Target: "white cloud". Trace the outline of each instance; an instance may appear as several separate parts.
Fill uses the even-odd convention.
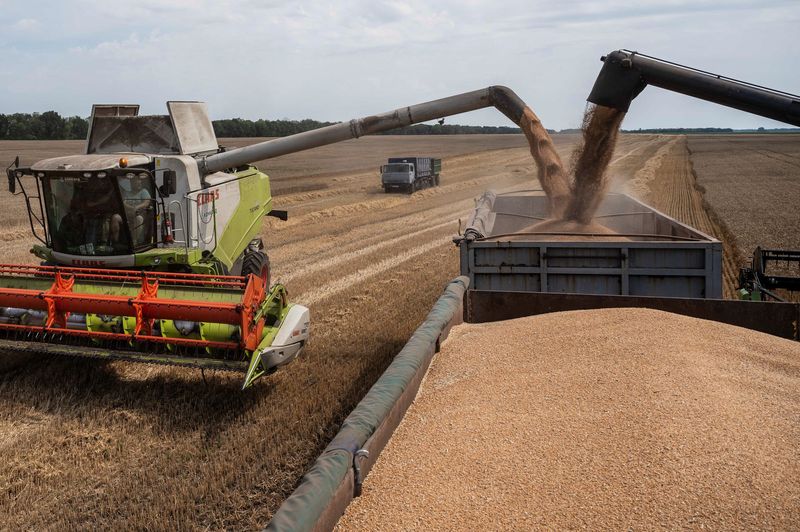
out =
[[[280,117],[343,120],[493,84],[508,84],[533,106],[548,127],[570,127],[578,124],[585,98],[600,67],[599,56],[615,48],[626,47],[785,90],[800,88],[800,72],[795,68],[800,46],[795,36],[800,18],[800,5],[794,0],[769,0],[756,3],[743,0],[677,0],[660,2],[513,0],[503,2],[444,0],[435,3],[363,0],[274,2],[251,0],[192,1],[186,0],[83,0],[55,5],[32,0],[3,3],[4,16],[20,24],[35,12],[38,25],[25,31],[0,33],[0,76],[13,82],[0,85],[0,112],[56,110],[65,114],[87,114],[92,102],[139,101],[147,112],[162,112],[166,99],[205,99],[214,117]],[[745,126],[762,120],[734,111],[649,89],[636,101],[625,125],[629,127],[715,125]],[[490,111],[450,119],[454,122],[504,124],[505,118]]]
[[[21,31],[30,30],[36,28],[39,24],[37,20],[32,18],[23,18],[14,23],[12,27],[17,30],[23,30]]]

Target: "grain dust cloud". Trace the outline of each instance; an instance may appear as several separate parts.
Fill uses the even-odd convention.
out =
[[[550,200],[551,213],[555,216],[561,216],[570,202],[571,192],[568,179],[562,162],[548,133],[537,116],[527,105],[523,111],[523,116],[519,124],[529,143],[531,153],[537,165],[538,171],[538,178],[544,191]]]
[[[618,136],[619,129],[625,113],[619,110],[602,106],[590,106],[585,113],[582,127],[583,145],[576,153],[576,157],[570,202],[564,218],[588,225],[592,220],[608,188],[608,179],[606,172],[612,157]]]
[[[625,112],[607,107],[590,105],[584,114],[582,129],[582,142],[574,154],[572,171],[568,173],[553,146],[553,142],[546,130],[533,112],[527,107],[520,125],[528,140],[531,152],[537,164],[539,180],[550,201],[551,219],[533,224],[522,232],[547,232],[609,234],[610,230],[592,221],[608,188],[608,179],[606,172],[611,160]]]

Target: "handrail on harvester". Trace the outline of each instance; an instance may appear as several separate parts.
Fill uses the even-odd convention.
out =
[[[0,264],[0,276],[6,275],[19,276],[33,276],[38,277],[53,276],[57,273],[72,276],[78,279],[121,281],[140,281],[144,278],[153,279],[158,279],[160,283],[226,287],[243,289],[247,283],[247,278],[243,276],[197,274],[173,272],[154,272],[143,270],[122,270],[75,267],[47,266],[32,266],[9,264]]]

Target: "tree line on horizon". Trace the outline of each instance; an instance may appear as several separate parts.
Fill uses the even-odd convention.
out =
[[[26,113],[0,114],[0,140],[56,140],[85,139],[88,132],[88,120],[79,116],[63,117],[53,110],[41,113]],[[234,137],[282,137],[331,125],[337,122],[323,122],[311,119],[295,120],[252,120],[236,118],[212,121],[217,138]],[[412,126],[386,131],[382,135],[446,135],[469,134],[521,134],[520,128],[509,126],[476,126],[452,124],[418,124]],[[774,129],[735,130],[730,128],[710,128],[659,128],[628,130],[621,130],[626,133],[651,133],[672,134],[752,132],[796,132],[800,130],[788,128]],[[580,133],[580,129],[566,129],[558,131],[548,129],[548,133]]]
[[[42,113],[28,113],[0,114],[0,140],[58,140],[85,139],[88,132],[88,119],[76,116],[70,117],[63,117],[53,110]],[[324,122],[311,119],[295,120],[252,120],[236,118],[212,121],[217,138],[242,137],[282,137],[334,124],[337,122]],[[503,126],[434,125],[419,124],[412,126],[388,131],[381,134],[392,135],[512,134],[521,132],[520,128]]]
[[[63,117],[54,111],[47,111],[43,113],[28,113],[0,114],[0,139],[5,140],[58,140],[85,139],[88,132],[88,120],[78,116],[68,117]]]

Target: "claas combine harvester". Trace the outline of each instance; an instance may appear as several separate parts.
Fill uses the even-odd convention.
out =
[[[33,234],[40,242],[30,250],[42,261],[40,266],[0,265],[0,331],[3,349],[21,350],[245,371],[245,385],[298,355],[309,335],[309,309],[290,303],[283,285],[270,286],[270,265],[258,235],[264,215],[284,215],[273,210],[268,177],[249,164],[227,171],[200,172],[199,160],[220,150],[204,105],[196,102],[169,102],[169,116],[138,116],[138,105],[98,105],[93,108],[85,154],[47,159],[24,168],[16,161],[8,171],[10,192],[25,196]]]
[[[7,169],[10,191],[25,197],[32,233],[39,242],[30,251],[42,261],[40,266],[0,265],[0,349],[72,355],[245,372],[244,387],[299,355],[309,337],[309,309],[289,302],[285,287],[271,282],[269,262],[259,235],[265,215],[286,219],[287,212],[273,210],[268,176],[253,166],[252,162],[493,105],[516,123],[523,121],[524,103],[506,87],[491,87],[227,151],[218,145],[205,104],[198,102],[168,102],[168,116],[140,116],[138,105],[94,105],[84,154],[43,160],[25,168],[18,159]]]

